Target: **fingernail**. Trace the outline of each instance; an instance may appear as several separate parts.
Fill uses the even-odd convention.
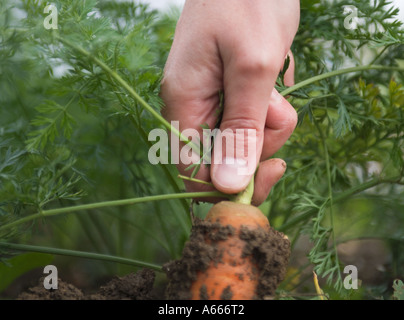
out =
[[[281,160],[281,164],[286,170],[287,166],[287,165],[285,161],[283,160]]]
[[[240,190],[246,187],[251,177],[248,173],[248,164],[247,160],[243,159],[236,159],[227,157],[223,159],[222,163],[217,165],[214,172],[214,178],[215,182],[221,189],[226,190],[233,190],[238,189]]]

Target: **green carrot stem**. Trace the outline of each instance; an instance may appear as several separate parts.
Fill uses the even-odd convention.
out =
[[[178,175],[178,177],[184,180],[185,180],[198,183],[210,186],[214,187],[213,183],[208,182],[203,180],[198,179],[189,177],[187,176],[182,175]]]
[[[36,252],[67,256],[89,259],[100,260],[118,263],[123,264],[132,265],[138,267],[153,269],[153,270],[161,272],[163,267],[154,264],[132,259],[125,258],[103,254],[64,249],[30,245],[2,242],[0,242],[0,247],[7,249],[15,250],[19,251]]]
[[[399,71],[404,72],[404,68],[395,67],[391,67],[379,65],[368,65],[364,66],[360,66],[347,68],[333,71],[321,74],[302,81],[280,92],[281,96],[285,96],[295,91],[313,83],[335,76],[348,73],[364,71],[369,70],[384,70]]]
[[[250,181],[245,190],[242,191],[236,195],[232,201],[237,202],[235,203],[249,204],[247,205],[251,204],[252,198],[254,191],[254,175],[253,175]]]
[[[0,227],[0,231],[40,218],[54,216],[67,213],[71,213],[81,211],[100,208],[111,207],[126,205],[130,205],[147,202],[156,201],[175,199],[195,198],[212,197],[229,197],[229,195],[216,191],[210,191],[208,192],[195,192],[183,193],[167,194],[128,199],[107,201],[60,208],[41,211],[37,213],[23,217],[19,219],[1,226]]]
[[[113,70],[106,64],[102,61],[83,48],[59,36],[54,36],[61,42],[75,50],[81,54],[94,62],[127,91],[132,98],[133,98],[146,110],[161,124],[177,136],[194,150],[200,153],[202,152],[199,147],[193,141],[188,139],[188,137],[184,136],[178,129],[174,127],[163,117],[146,102],[118,73]]]

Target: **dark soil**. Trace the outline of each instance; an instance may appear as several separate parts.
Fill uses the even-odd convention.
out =
[[[163,266],[168,281],[164,288],[154,288],[155,276],[154,270],[145,269],[120,277],[115,277],[104,285],[87,294],[73,285],[59,279],[57,289],[45,289],[42,277],[36,286],[30,288],[19,295],[16,299],[23,300],[152,300],[157,299],[180,300],[187,300],[191,298],[190,288],[198,273],[205,270],[211,265],[217,266],[223,263],[224,255],[229,256],[230,252],[224,251],[222,244],[229,239],[241,239],[241,242],[237,241],[238,252],[241,252],[241,257],[234,256],[232,252],[231,266],[236,266],[239,261],[251,261],[253,265],[253,273],[238,274],[241,281],[247,277],[251,279],[258,279],[258,284],[253,298],[258,300],[273,298],[276,289],[285,276],[290,254],[290,242],[283,234],[270,227],[266,229],[253,229],[243,225],[237,233],[233,227],[196,219],[192,228],[190,238],[184,247],[181,259],[169,262]],[[219,295],[221,300],[230,300],[234,296],[230,285],[223,288]],[[209,299],[209,293],[205,285],[201,285],[199,292],[199,299]]]
[[[156,298],[153,294],[153,286],[155,278],[155,272],[146,268],[136,273],[132,273],[123,277],[115,277],[105,285],[100,287],[97,293],[86,295],[78,288],[59,279],[58,282],[58,288],[48,290],[44,288],[43,282],[43,278],[39,280],[38,285],[28,289],[17,297],[18,300],[150,300]]]
[[[185,300],[190,299],[191,295],[190,290],[192,282],[196,279],[197,272],[205,270],[209,267],[212,261],[216,264],[220,263],[222,253],[215,244],[217,241],[224,240],[233,235],[235,231],[231,226],[223,226],[219,224],[200,220],[196,220],[191,233],[190,239],[184,247],[181,259],[170,262],[163,266],[169,281],[166,292],[167,296],[166,298],[172,300]],[[258,299],[267,299],[273,296],[277,287],[285,276],[290,254],[290,242],[283,234],[271,228],[267,231],[262,229],[254,230],[246,228],[242,228],[239,237],[244,241],[243,256],[245,257],[250,256],[258,268],[258,274],[259,280],[255,298]],[[232,293],[230,289],[226,287],[221,294],[222,300],[228,300],[232,298]],[[209,299],[206,287],[202,287],[200,291],[200,299]],[[212,241],[205,241],[209,239]]]
[[[99,288],[96,293],[86,294],[76,287],[60,279],[58,281],[58,289],[44,289],[43,278],[39,279],[38,285],[30,288],[19,295],[17,300],[142,300],[165,299],[173,300],[177,299],[186,300],[190,298],[190,288],[197,272],[206,269],[212,261],[219,264],[222,253],[215,247],[215,242],[227,239],[230,236],[234,235],[234,229],[229,226],[224,227],[216,223],[196,220],[191,233],[190,239],[184,247],[182,259],[169,262],[163,267],[169,281],[165,293],[154,289],[155,274],[153,270],[146,269],[120,277],[115,277],[107,283]],[[259,284],[256,293],[256,299],[267,299],[273,296],[277,287],[284,277],[290,254],[290,242],[283,234],[271,228],[269,232],[262,230],[253,230],[246,228],[242,228],[239,237],[244,241],[243,256],[251,256],[258,269]],[[220,298],[224,300],[230,300],[233,294],[230,287],[226,287],[221,294]],[[200,299],[209,299],[207,290],[201,288]],[[212,240],[210,245],[205,241],[206,237]]]
[[[58,279],[58,289],[52,289],[48,290],[44,288],[43,282],[43,278],[39,280],[38,285],[30,288],[26,291],[20,294],[17,298],[17,300],[81,300],[85,297],[82,291],[74,286]]]

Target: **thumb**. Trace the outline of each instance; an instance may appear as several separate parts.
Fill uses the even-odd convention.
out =
[[[214,141],[213,160],[211,164],[211,179],[217,189],[226,193],[236,193],[245,189],[253,175],[261,156],[264,137],[265,124],[272,91],[283,59],[275,59],[275,66],[265,63],[253,63],[260,60],[241,61],[236,59],[224,65],[224,86],[225,102],[221,124]]]

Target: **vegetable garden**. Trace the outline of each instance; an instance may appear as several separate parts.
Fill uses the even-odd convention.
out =
[[[155,142],[149,138],[149,132],[155,128],[172,129],[160,114],[163,104],[159,96],[159,87],[166,58],[169,51],[179,11],[157,12],[137,2],[78,0],[54,1],[57,11],[57,29],[46,29],[44,25],[46,2],[37,0],[4,1],[0,5],[0,298],[13,299],[43,276],[43,266],[56,265],[60,279],[90,293],[113,276],[124,277],[132,273],[143,275],[133,281],[148,286],[149,294],[130,298],[166,298],[170,262],[183,259],[194,229],[209,235],[217,232],[200,223],[206,216],[214,222],[233,219],[208,213],[213,204],[196,201],[205,197],[235,198],[218,192],[187,193],[174,165],[149,163],[148,152]],[[296,62],[295,85],[286,88],[281,71],[276,88],[296,108],[299,118],[298,124],[290,139],[275,156],[287,162],[286,173],[258,210],[243,200],[236,205],[258,211],[270,225],[272,241],[284,244],[289,250],[284,268],[275,269],[280,278],[273,290],[261,285],[263,294],[253,293],[249,298],[280,299],[403,299],[404,259],[404,24],[395,19],[397,12],[386,0],[370,1],[342,0],[302,0],[300,26],[292,48]],[[359,22],[356,28],[348,29],[343,6],[357,7]],[[347,286],[346,265],[356,266],[359,284],[357,289]],[[175,291],[184,289],[171,283],[168,290],[173,298],[190,298]],[[215,298],[238,297],[234,288],[231,295],[225,294]],[[219,247],[226,241],[210,237]],[[203,280],[206,285],[214,276],[210,274]],[[205,289],[200,286],[195,288],[196,296]],[[369,276],[365,277],[365,267],[371,267]],[[239,259],[248,259],[244,250]]]

